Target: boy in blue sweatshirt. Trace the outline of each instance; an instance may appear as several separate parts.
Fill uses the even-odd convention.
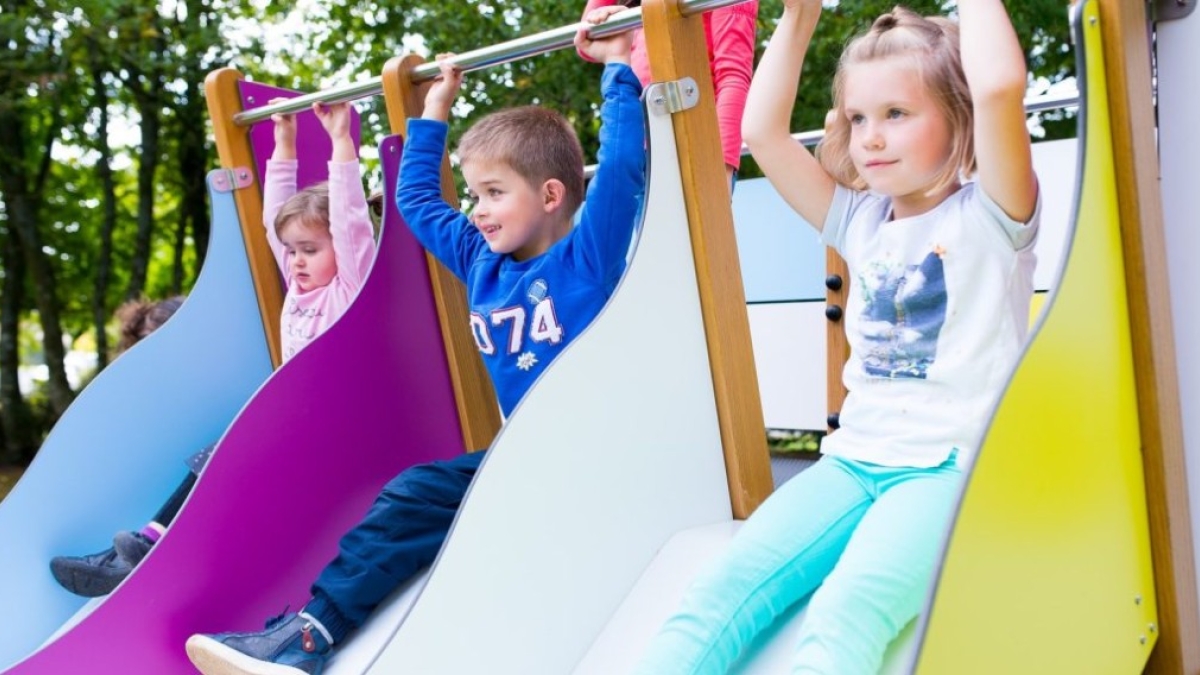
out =
[[[396,197],[397,206],[419,241],[468,286],[470,325],[506,418],[545,368],[600,313],[622,276],[645,183],[645,142],[639,80],[629,66],[630,33],[590,41],[582,30],[575,40],[579,50],[603,63],[599,162],[584,203],[584,162],[579,140],[561,114],[531,105],[485,116],[463,135],[457,150],[473,205],[469,218],[446,204],[441,195],[440,172],[446,145],[449,112],[463,75],[441,59],[441,76],[427,93],[423,118],[409,120]],[[476,452],[407,469],[387,484],[363,520],[342,538],[338,556],[324,569],[312,586],[312,598],[300,612],[272,619],[263,632],[192,636],[186,645],[191,660],[206,675],[277,673],[320,673],[333,647],[364,623],[373,610],[402,583],[434,560],[485,453]],[[624,7],[605,7],[591,12],[584,20],[597,25]],[[572,227],[573,214],[583,204],[579,225]]]

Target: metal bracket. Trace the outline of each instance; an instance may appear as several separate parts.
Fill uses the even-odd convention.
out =
[[[658,115],[671,114],[692,108],[699,103],[699,88],[695,80],[689,76],[676,81],[653,83],[645,91],[645,98],[652,113]]]
[[[1153,20],[1158,22],[1182,19],[1190,15],[1196,6],[1197,0],[1153,0],[1152,6],[1153,12]]]
[[[229,192],[251,186],[254,182],[254,173],[243,166],[235,169],[216,169],[211,171],[208,176],[209,184],[214,191],[221,193]]]

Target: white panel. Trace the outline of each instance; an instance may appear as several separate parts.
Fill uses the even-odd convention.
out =
[[[825,307],[823,303],[785,303],[750,305],[748,309],[756,366],[765,422],[768,428],[822,430],[826,429],[826,328]]]
[[[431,675],[566,673],[577,663],[660,547],[675,531],[732,517],[671,121],[650,115],[650,145],[653,151],[646,225],[630,270],[607,309],[543,376],[508,421],[490,452],[417,603],[371,672]]]
[[[1197,215],[1200,211],[1200,180],[1200,137],[1196,126],[1200,116],[1200,94],[1195,69],[1200,60],[1200,13],[1194,13],[1187,18],[1158,24],[1158,108],[1162,195],[1166,234],[1167,254],[1188,481],[1191,488],[1191,517],[1196,555],[1200,560],[1200,474],[1200,381],[1200,306],[1197,302],[1197,290],[1200,286],[1200,228]]]
[[[1041,229],[1035,249],[1038,262],[1034,277],[1035,290],[1048,291],[1059,276],[1073,214],[1073,202],[1077,189],[1078,144],[1076,139],[1067,139],[1032,144],[1033,159],[1041,190]]]
[[[687,588],[698,573],[724,552],[742,521],[731,521],[691,529],[679,533],[663,548],[575,671],[573,675],[617,675],[631,672],[658,630],[678,605]],[[805,602],[792,608],[751,646],[729,675],[771,675],[790,672],[790,659],[804,615]],[[912,622],[890,646],[879,675],[900,675],[907,672],[918,646],[914,638],[916,622]]]

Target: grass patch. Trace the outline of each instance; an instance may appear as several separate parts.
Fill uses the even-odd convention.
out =
[[[818,453],[821,440],[825,435],[825,431],[781,429],[767,429],[768,450],[773,454],[790,455],[800,453]]]

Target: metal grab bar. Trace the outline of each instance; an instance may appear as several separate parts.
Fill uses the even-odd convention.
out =
[[[471,72],[533,56],[553,52],[573,45],[574,37],[580,28],[586,28],[592,38],[601,38],[639,27],[642,23],[642,9],[638,7],[619,14],[603,24],[595,26],[581,22],[516,39],[496,45],[458,54],[449,60],[464,72]],[[382,77],[376,77],[369,80],[335,87],[237,113],[233,117],[233,122],[242,127],[269,119],[271,115],[299,112],[310,109],[313,103],[336,103],[370,97],[382,93]],[[748,0],[680,0],[680,11],[685,17],[741,3]],[[416,83],[432,80],[439,74],[437,62],[429,62],[412,69],[412,81]]]
[[[1077,90],[1058,94],[1050,94],[1030,97],[1025,99],[1024,105],[1027,114],[1074,107],[1078,106],[1080,102],[1079,92]],[[809,146],[815,145],[824,137],[824,129],[792,133],[792,137],[802,144]],[[596,165],[587,165],[585,169],[585,177],[591,178],[595,171]],[[750,152],[748,147],[743,143],[741,151],[741,156],[749,156]]]
[[[1034,96],[1025,99],[1024,104],[1026,113],[1030,114],[1066,108],[1077,107],[1080,101],[1078,90],[1059,94]],[[824,129],[793,133],[792,137],[804,145],[815,145],[824,137]],[[744,157],[749,154],[749,148],[743,144],[741,153]]]

